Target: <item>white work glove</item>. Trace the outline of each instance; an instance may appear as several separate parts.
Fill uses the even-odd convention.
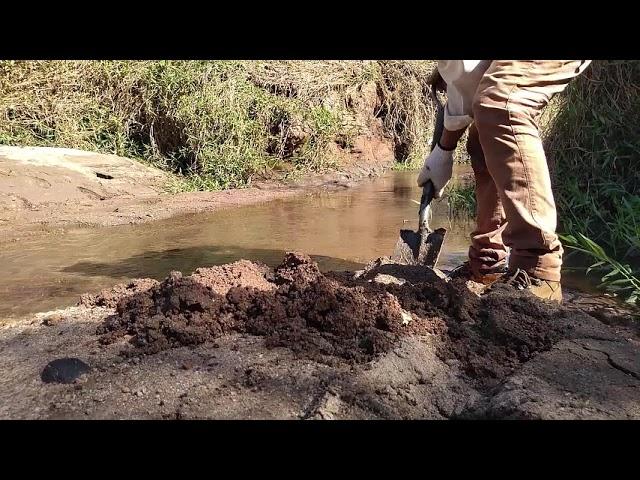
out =
[[[452,177],[453,161],[453,151],[445,151],[436,145],[432,152],[426,156],[423,166],[418,176],[417,183],[421,188],[429,179],[433,182],[435,193],[435,198],[441,197],[446,186]]]

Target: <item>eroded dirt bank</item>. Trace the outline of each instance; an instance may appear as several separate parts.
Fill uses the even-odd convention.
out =
[[[395,162],[391,141],[378,134],[371,133],[357,138],[349,151],[335,147],[336,168],[324,174],[309,174],[290,180],[284,172],[271,172],[267,178],[257,178],[249,188],[212,192],[198,192],[171,194],[166,189],[171,179],[166,173],[133,160],[116,156],[60,148],[0,146],[0,242],[13,241],[25,236],[57,231],[72,226],[107,226],[143,223],[182,214],[208,212],[220,209],[259,203],[300,194],[319,188],[346,188],[367,177],[378,175]]]
[[[435,272],[396,266],[382,261],[372,262],[365,271],[321,273],[307,256],[290,253],[276,269],[246,261],[210,268],[202,268],[187,276],[174,272],[161,282],[145,279],[82,298],[79,306],[0,326],[0,387],[0,418],[386,418],[640,418],[640,355],[638,330],[634,323],[598,308],[589,314],[576,305],[557,307],[504,287],[480,298],[462,282],[444,280]],[[65,357],[82,359],[92,369],[71,384],[43,383],[40,376],[47,362]]]

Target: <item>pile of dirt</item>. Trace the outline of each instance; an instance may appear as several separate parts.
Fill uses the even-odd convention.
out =
[[[239,332],[265,336],[267,346],[285,346],[308,357],[331,361],[331,356],[357,362],[369,361],[375,354],[388,350],[402,331],[407,320],[396,298],[392,294],[370,295],[364,286],[344,286],[320,273],[317,265],[308,256],[296,253],[288,253],[281,265],[274,269],[247,261],[241,261],[225,266],[199,269],[192,275],[186,277],[174,271],[162,282],[144,291],[123,297],[116,307],[116,314],[109,317],[99,329],[104,344],[129,334],[136,350],[151,353],[178,346],[200,344],[228,333]]]
[[[417,275],[410,267],[390,266],[383,261],[372,262],[363,272],[323,274],[308,256],[289,252],[280,266],[273,268],[244,260],[223,266],[199,269],[189,277],[173,271],[163,282],[150,283],[143,289],[119,287],[109,294],[103,293],[95,299],[100,304],[106,304],[121,294],[115,314],[110,316],[98,330],[102,343],[109,343],[130,335],[133,353],[153,353],[173,347],[200,344],[234,332],[246,333],[266,337],[266,346],[284,346],[303,356],[332,364],[343,361],[362,363],[390,350],[401,337],[411,335],[434,335],[438,340],[438,354],[444,361],[457,361],[479,388],[491,388],[538,353],[548,350],[561,339],[571,337],[576,329],[582,331],[589,320],[559,306],[539,301],[528,294],[503,286],[480,298],[461,281],[447,281],[437,275]],[[398,282],[373,281],[391,273]]]
[[[430,331],[438,336],[438,354],[444,361],[458,360],[463,371],[469,375],[476,387],[484,389],[493,387],[538,353],[548,350],[561,339],[574,337],[577,332],[585,332],[594,321],[591,317],[562,307],[554,303],[541,301],[527,292],[519,291],[507,285],[497,285],[483,296],[476,294],[463,279],[446,280],[438,272],[414,266],[406,266],[390,263],[383,258],[374,261],[355,275],[351,283],[356,284],[363,279],[373,279],[373,284],[383,284],[383,290],[397,299],[403,309],[411,313],[413,318],[418,318],[430,323]]]

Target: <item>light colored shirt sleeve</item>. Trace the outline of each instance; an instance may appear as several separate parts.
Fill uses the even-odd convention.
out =
[[[445,106],[445,112],[444,127],[450,131],[462,130],[472,124],[472,104],[474,96],[480,81],[485,72],[491,64],[491,60],[440,60],[437,67],[440,74],[447,85],[447,102]]]

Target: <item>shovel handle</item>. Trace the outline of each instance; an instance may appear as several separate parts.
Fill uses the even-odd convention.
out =
[[[434,81],[430,86],[430,91],[433,102],[434,101],[436,109],[436,113],[433,136],[431,146],[431,150],[433,150],[437,144],[441,137],[444,130],[444,106],[437,96],[437,88]],[[437,82],[437,76],[436,79]]]
[[[432,151],[439,141],[444,129],[444,107],[437,95],[437,87],[438,79],[442,80],[437,69],[430,85],[430,92],[433,100],[436,106],[436,114],[433,137],[431,147]],[[435,187],[430,179],[423,187],[423,192],[421,198],[419,212],[419,231],[431,232],[429,225],[429,214],[430,210],[429,206],[435,195]]]
[[[435,193],[435,188],[431,180],[429,180],[424,184],[420,203],[419,214],[419,231],[423,231],[425,230],[431,232],[428,224],[429,220],[428,216],[429,214],[429,206],[434,197]]]

